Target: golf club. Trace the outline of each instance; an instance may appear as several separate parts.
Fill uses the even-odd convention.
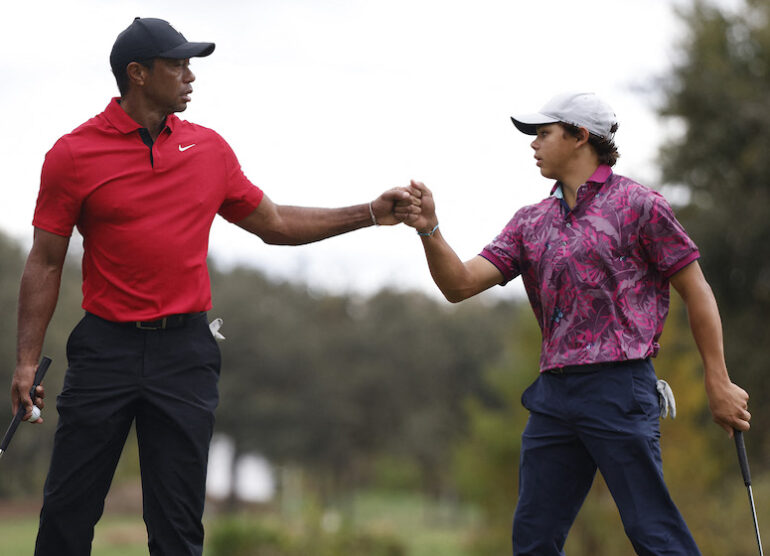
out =
[[[25,406],[21,403],[13,419],[0,444],[0,459],[5,452],[20,422],[26,411]],[[36,388],[42,381],[52,361],[50,358],[43,356],[40,363],[37,368],[32,386],[30,392],[30,396],[34,402]]]
[[[751,484],[750,472],[743,435],[742,431],[734,430],[734,436],[739,462],[745,485],[746,485],[754,524],[756,537],[759,549],[759,555],[763,556],[763,551],[758,524],[753,495]]]

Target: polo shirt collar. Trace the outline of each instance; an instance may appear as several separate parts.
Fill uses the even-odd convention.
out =
[[[592,183],[602,184],[606,182],[612,174],[611,166],[604,164],[598,166],[594,173],[592,175],[587,181],[587,183]]]
[[[598,166],[592,175],[588,179],[586,183],[604,184],[612,174],[611,166],[604,164]],[[558,199],[563,199],[564,197],[561,183],[557,181],[552,188],[550,195]]]
[[[120,105],[120,97],[113,97],[104,112],[105,117],[113,127],[123,134],[129,134],[143,127],[136,122],[124,111]],[[179,120],[174,114],[170,114],[166,118],[165,128],[173,132]]]

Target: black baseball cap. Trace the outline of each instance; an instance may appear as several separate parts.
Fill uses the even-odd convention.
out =
[[[132,23],[123,31],[119,34],[113,46],[110,56],[110,63],[113,73],[117,74],[123,71],[129,63],[136,61],[144,61],[157,58],[184,59],[194,57],[204,57],[209,55],[215,50],[215,44],[206,42],[188,42],[185,37],[164,20],[155,18],[144,18],[136,17]]]

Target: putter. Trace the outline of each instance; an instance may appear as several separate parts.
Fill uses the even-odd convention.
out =
[[[755,530],[756,537],[759,549],[759,555],[763,556],[763,551],[758,524],[754,501],[751,484],[750,472],[745,445],[742,431],[734,430],[734,438],[737,450],[738,457],[744,482],[747,488],[748,494]]]
[[[13,419],[0,444],[0,459],[5,452],[20,422],[26,411],[25,406],[21,403]],[[36,388],[42,381],[52,361],[50,358],[43,356],[37,368],[32,386],[30,392],[30,396],[34,402]]]

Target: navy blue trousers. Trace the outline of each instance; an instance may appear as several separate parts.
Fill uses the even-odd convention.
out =
[[[203,549],[203,514],[208,453],[218,398],[220,351],[209,329],[204,312],[177,328],[162,330],[141,330],[132,325],[113,323],[87,313],[70,335],[67,346],[68,367],[62,391],[57,399],[58,421],[51,463],[44,490],[44,498],[35,552],[35,556],[86,556],[90,554],[95,525],[102,515],[104,502],[131,425],[135,424],[139,450],[143,496],[143,516],[147,527],[149,551],[152,556],[200,556]]]
[[[544,373],[522,394],[522,403],[531,413],[522,437],[518,502],[514,518],[512,535],[514,556],[564,556],[563,548],[569,531],[599,469],[616,503],[627,535],[637,554],[648,556],[678,555],[694,556],[700,553],[681,515],[672,501],[663,478],[659,439],[659,406],[654,369],[649,360],[637,360],[586,373],[558,374]]]

